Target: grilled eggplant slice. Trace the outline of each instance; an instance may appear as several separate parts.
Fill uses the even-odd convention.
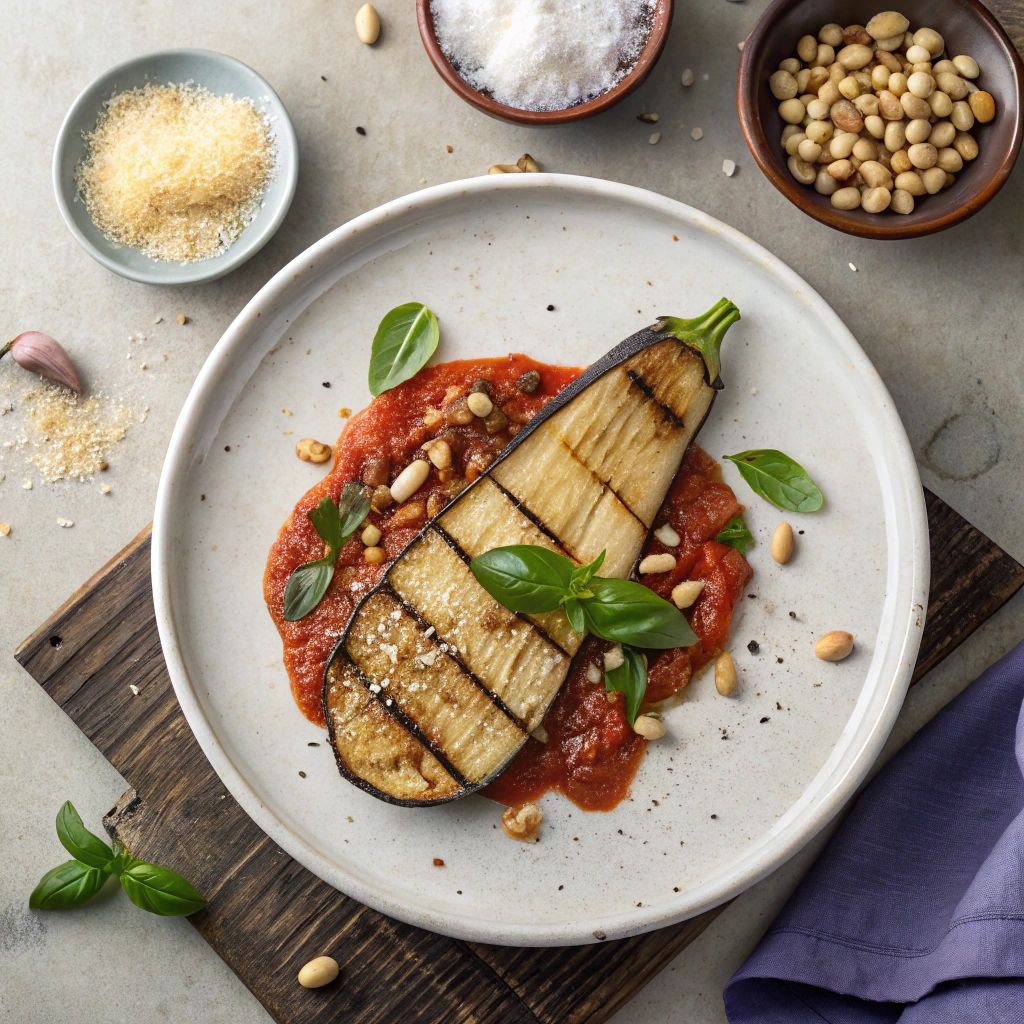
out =
[[[495,547],[522,543],[546,546],[583,564],[606,552],[602,575],[628,577],[687,448],[709,412],[720,381],[719,347],[727,330],[740,314],[725,298],[703,316],[690,321],[667,318],[623,341],[554,399],[513,440],[490,468],[429,522],[396,559],[380,583],[360,602],[327,665],[323,700],[330,738],[343,776],[380,799],[408,806],[428,806],[467,795],[491,781],[510,763],[543,718],[562,685],[583,637],[573,631],[561,610],[538,616],[519,615],[502,607],[474,580],[469,560]]]

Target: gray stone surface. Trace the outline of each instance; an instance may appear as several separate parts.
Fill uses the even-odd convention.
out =
[[[979,216],[937,237],[884,245],[837,234],[799,214],[762,178],[743,142],[733,107],[738,46],[767,3],[706,0],[681,6],[666,52],[646,86],[612,113],[580,125],[536,131],[499,124],[463,105],[436,76],[419,43],[411,0],[379,0],[384,32],[373,50],[357,44],[351,23],[358,0],[102,2],[95,0],[9,0],[0,19],[0,48],[5,55],[0,178],[4,185],[2,310],[7,336],[32,328],[52,333],[71,350],[88,386],[145,411],[110,459],[111,495],[100,495],[97,482],[43,485],[15,447],[0,450],[0,519],[14,528],[0,546],[0,778],[5,783],[0,808],[0,1019],[25,1024],[79,1019],[87,1012],[110,1021],[255,1022],[270,1018],[185,921],[150,918],[121,898],[105,897],[86,913],[45,915],[27,912],[27,894],[43,871],[63,858],[53,831],[53,814],[70,797],[94,828],[125,784],[9,656],[18,642],[150,519],[160,466],[174,419],[208,350],[244,303],[275,270],[328,230],[367,209],[430,183],[471,176],[530,151],[544,168],[627,181],[682,200],[730,223],[777,253],[826,297],[865,347],[894,396],[918,456],[924,481],[1019,559],[1024,557],[1019,481],[1024,469],[1020,261],[1024,223],[1020,172]],[[59,122],[79,90],[101,70],[138,53],[182,45],[222,50],[252,65],[275,86],[294,118],[302,161],[297,199],[280,233],[252,262],[222,282],[180,290],[148,288],[113,277],[79,249],[59,218],[50,187],[50,157]],[[617,1022],[722,1021],[721,986],[753,945],[812,856],[812,849],[735,902],[695,944],[615,1018]],[[1024,633],[1024,597],[1017,598],[911,694],[890,747],[897,745]],[[660,113],[661,142],[649,146],[650,126],[634,120],[645,109]],[[0,406],[7,386],[21,388],[20,370],[0,362]],[[0,419],[0,442],[20,438],[16,411]],[[686,66],[697,74],[689,90],[678,83]],[[725,157],[739,165],[732,179],[720,172]],[[75,520],[73,529],[59,529],[57,517]],[[182,328],[173,319],[179,311],[192,319]]]

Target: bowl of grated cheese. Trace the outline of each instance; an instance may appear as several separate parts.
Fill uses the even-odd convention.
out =
[[[282,223],[294,195],[299,167],[295,133],[281,100],[265,80],[236,59],[210,51],[179,48],[146,55],[118,65],[94,80],[75,100],[60,129],[53,157],[53,178],[58,207],[71,232],[90,255],[108,269],[131,280],[162,285],[186,285],[216,279],[237,268],[266,244]]]
[[[582,0],[569,4],[551,0],[417,0],[417,19],[422,42],[439,75],[462,99],[492,117],[510,122],[538,126],[574,122],[606,111],[635,90],[648,76],[663,51],[672,21],[673,0]]]

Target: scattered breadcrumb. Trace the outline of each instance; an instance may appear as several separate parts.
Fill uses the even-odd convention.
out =
[[[183,325],[187,323],[188,319],[185,314],[180,313],[176,315],[176,320],[179,325]]]
[[[722,169],[724,174],[731,177],[735,173],[736,167],[735,162],[729,159],[725,159],[723,162]]]
[[[47,384],[31,389],[20,400],[31,445],[28,458],[39,470],[46,482],[75,479],[83,480],[106,467],[104,456],[110,448],[124,437],[133,419],[132,409],[96,394],[85,400],[63,388]],[[30,490],[31,480],[22,485]]]
[[[696,141],[703,138],[703,130],[699,127],[695,127],[691,132],[691,138]]]
[[[851,270],[852,271],[856,273],[858,268],[851,262],[848,264]]]
[[[157,316],[154,321],[154,324],[158,324],[162,322],[163,321],[163,317],[161,316]]]
[[[8,536],[11,532],[11,528],[9,524],[5,523],[0,523],[0,536]]]
[[[135,684],[129,684],[129,688],[133,695],[138,696],[140,693],[140,688]]]
[[[339,418],[347,418],[351,416],[352,410],[348,407],[343,407],[339,409],[338,414]]]
[[[694,72],[689,67],[683,71],[681,78],[681,82],[684,87],[688,87],[693,84],[695,79]]]
[[[65,529],[74,527],[74,521],[67,519],[58,517],[56,521],[58,526]]]
[[[660,141],[661,133],[655,132],[650,135],[648,139],[648,143],[652,145],[656,145]]]
[[[31,480],[27,479],[22,482],[21,487],[26,490],[31,490],[33,485]]]
[[[105,495],[111,493],[111,486],[107,484],[102,484],[99,489],[101,493]]]

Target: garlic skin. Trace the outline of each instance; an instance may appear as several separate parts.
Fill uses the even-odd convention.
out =
[[[40,332],[28,331],[20,334],[0,350],[0,358],[9,351],[14,361],[27,370],[37,373],[80,394],[82,389],[78,376],[65,350],[56,340]]]

